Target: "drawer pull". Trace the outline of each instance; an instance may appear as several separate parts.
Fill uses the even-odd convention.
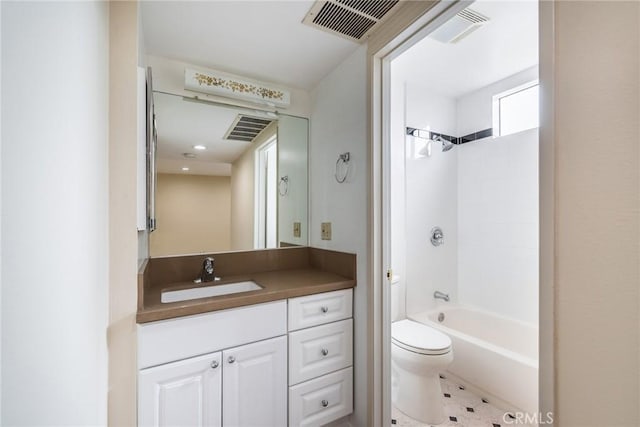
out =
[[[211,364],[211,368],[214,369],[218,368],[219,364],[218,361],[214,360]]]
[[[330,403],[326,400],[322,400],[321,405],[322,403],[322,406],[326,408],[329,404]]]
[[[228,360],[229,365],[230,364],[234,363],[236,359],[234,358],[236,357],[230,356],[229,355],[227,362]]]
[[[327,356],[329,352],[328,349],[323,348],[322,350],[321,348],[321,352],[322,356]]]
[[[327,306],[322,306],[321,308],[321,312],[323,313],[327,313],[329,309],[328,308]]]

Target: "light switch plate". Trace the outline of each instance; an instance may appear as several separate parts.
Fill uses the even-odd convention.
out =
[[[324,240],[331,240],[331,222],[323,222],[325,223],[321,223],[321,239]]]
[[[296,237],[301,237],[301,223],[299,222],[294,222],[293,225],[293,236]]]

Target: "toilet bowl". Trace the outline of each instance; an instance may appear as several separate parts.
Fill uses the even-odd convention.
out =
[[[428,326],[406,319],[392,323],[392,400],[395,407],[410,417],[427,424],[439,424],[445,421],[443,396],[440,383],[439,374],[444,371],[453,360],[453,352],[451,346],[451,340],[447,335]]]

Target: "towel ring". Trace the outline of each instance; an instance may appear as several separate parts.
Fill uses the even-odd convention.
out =
[[[346,180],[350,170],[350,152],[344,152],[346,153],[340,154],[336,162],[335,171],[334,177],[338,183],[344,183]],[[343,173],[340,173],[340,168],[343,169]],[[341,164],[344,166],[341,168]]]
[[[286,196],[288,193],[289,181],[288,176],[282,176],[280,179],[278,186],[278,191],[281,197],[282,196]]]

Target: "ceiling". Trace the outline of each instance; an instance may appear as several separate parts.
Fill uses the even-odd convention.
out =
[[[427,37],[416,44],[392,62],[392,73],[398,73],[404,81],[418,84],[439,94],[452,97],[458,97],[505,78],[538,63],[538,1],[494,1],[480,0],[473,3],[470,8],[490,18],[490,22],[455,44],[445,44]]]
[[[154,104],[156,116],[158,154],[158,172],[163,173],[183,173],[181,167],[189,167],[188,174],[209,175],[230,175],[232,163],[244,153],[251,143],[242,141],[222,139],[241,111],[236,109],[213,105],[206,103],[185,100],[180,96],[154,92]],[[207,150],[194,150],[193,145],[204,145]],[[194,153],[196,158],[185,158],[184,153]],[[258,112],[251,114],[243,110],[242,113],[258,116]]]
[[[146,54],[161,56],[269,82],[310,90],[326,75],[357,48],[358,44],[302,24],[302,20],[314,1],[237,1],[143,1],[141,5]],[[458,97],[537,64],[538,58],[537,33],[537,1],[495,1],[479,0],[470,7],[489,17],[492,21],[456,44],[444,44],[427,37],[392,62],[393,72],[401,74],[406,81],[419,84],[443,95]],[[231,165],[248,147],[251,143],[222,139],[239,112],[232,109],[185,101],[181,97],[155,93],[158,134],[158,171],[168,173],[182,173],[182,166],[189,166],[189,174],[230,175]],[[184,152],[196,153],[197,159],[184,159]],[[208,147],[205,151],[192,150],[197,143]]]
[[[252,78],[307,90],[313,89],[321,79],[357,49],[359,44],[305,25],[301,22],[314,2],[304,0],[276,1],[216,1],[142,1],[141,6],[143,34],[146,54],[157,55]]]

